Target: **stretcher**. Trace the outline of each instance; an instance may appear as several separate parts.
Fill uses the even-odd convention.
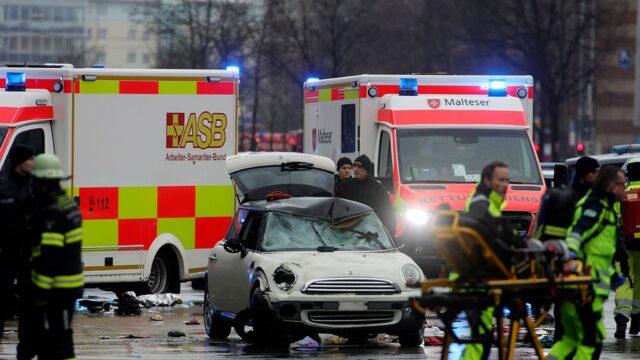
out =
[[[438,255],[444,258],[454,277],[443,272],[439,278],[423,281],[421,285],[422,296],[412,299],[412,307],[423,314],[429,311],[436,313],[445,325],[445,336],[441,355],[442,359],[449,359],[449,346],[453,343],[481,343],[484,347],[497,346],[499,359],[513,359],[520,329],[524,327],[539,359],[545,359],[542,346],[534,331],[544,320],[552,304],[564,297],[579,304],[589,302],[592,296],[592,278],[586,275],[581,262],[577,260],[568,261],[566,245],[561,240],[542,243],[533,239],[527,242],[527,248],[513,249],[495,236],[496,232],[481,221],[453,211],[439,211],[434,219],[434,246]],[[457,336],[452,325],[461,312],[465,314],[471,330],[471,337],[463,339]],[[495,321],[497,330],[494,336],[493,324],[488,328],[480,318],[487,309],[493,309],[492,316]],[[503,311],[506,307],[512,314],[509,334],[503,331],[505,323]],[[535,319],[528,313],[526,303],[541,311]]]

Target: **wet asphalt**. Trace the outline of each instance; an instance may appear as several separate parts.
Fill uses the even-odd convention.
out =
[[[364,344],[355,345],[341,344],[344,339],[322,334],[322,343],[318,345],[309,339],[293,344],[289,349],[261,348],[248,345],[234,333],[226,341],[210,340],[206,334],[202,322],[202,291],[192,290],[187,284],[183,284],[180,296],[186,303],[171,307],[155,307],[143,310],[140,316],[117,316],[112,311],[102,314],[94,314],[84,310],[77,311],[74,321],[74,338],[77,358],[82,359],[213,359],[232,358],[255,359],[306,358],[323,358],[340,359],[344,358],[367,359],[440,359],[440,346],[424,346],[414,349],[402,349],[394,339],[387,336],[381,336]],[[630,337],[623,341],[614,339],[615,323],[612,316],[613,306],[613,295],[605,305],[606,313],[605,324],[609,335],[605,342],[604,349],[601,359],[614,359],[619,360],[640,358],[640,336]],[[17,321],[11,320],[6,323],[4,338],[0,344],[0,359],[11,359],[16,357],[17,333]],[[520,344],[516,354],[516,359],[537,359],[532,349]],[[87,289],[85,295],[109,299],[115,298],[111,293],[93,289]],[[171,331],[184,332],[184,337],[171,337],[167,334]],[[160,315],[163,321],[153,321],[149,319],[155,315]],[[552,333],[551,326],[544,327],[540,330]],[[199,325],[187,325],[188,321],[199,321]],[[430,318],[428,324],[437,325],[438,321]],[[495,348],[490,358],[497,359]]]

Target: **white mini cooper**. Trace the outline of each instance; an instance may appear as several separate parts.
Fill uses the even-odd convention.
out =
[[[411,259],[398,250],[389,234],[371,208],[360,203],[332,197],[334,162],[327,158],[313,155],[292,153],[248,153],[227,158],[227,167],[237,190],[240,204],[226,236],[211,250],[208,266],[204,307],[205,327],[209,337],[226,338],[233,326],[245,341],[261,344],[285,345],[307,336],[315,336],[319,333],[330,333],[361,341],[380,333],[397,335],[402,346],[418,346],[422,343],[421,330],[425,316],[412,310],[408,299],[420,295],[419,284],[424,275]],[[253,331],[245,331],[245,326],[253,327]]]

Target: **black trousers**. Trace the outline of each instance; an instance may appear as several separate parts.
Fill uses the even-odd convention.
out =
[[[17,254],[8,254],[3,248],[0,254],[0,337],[1,339],[4,329],[5,318],[6,319],[11,316],[11,306],[14,302],[13,298],[14,296],[14,281],[16,277],[17,269]]]
[[[20,314],[19,330],[18,359],[31,359],[37,355],[39,359],[45,360],[49,359],[56,360],[74,358],[74,351],[72,325],[73,314],[75,307],[75,299],[49,299],[48,305],[44,307],[27,306]]]

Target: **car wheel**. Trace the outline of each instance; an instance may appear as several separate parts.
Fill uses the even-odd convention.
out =
[[[398,337],[399,342],[402,347],[412,348],[413,347],[417,347],[421,345],[423,341],[423,338],[420,331],[414,331],[416,332],[405,333],[399,334]]]
[[[211,305],[211,296],[208,290],[208,286],[205,286],[203,308],[204,325],[206,333],[210,338],[219,339],[225,339],[229,336],[231,329],[231,322],[224,319],[219,316]]]
[[[147,280],[146,285],[149,293],[154,294],[161,294],[166,292],[168,288],[169,280],[169,274],[168,265],[163,256],[156,256],[153,260],[149,277]]]
[[[278,320],[270,308],[262,292],[258,287],[252,291],[251,297],[250,310],[253,329],[253,339],[255,344],[261,346],[282,347],[287,346],[291,343],[290,336],[282,332],[282,327],[278,325]]]

